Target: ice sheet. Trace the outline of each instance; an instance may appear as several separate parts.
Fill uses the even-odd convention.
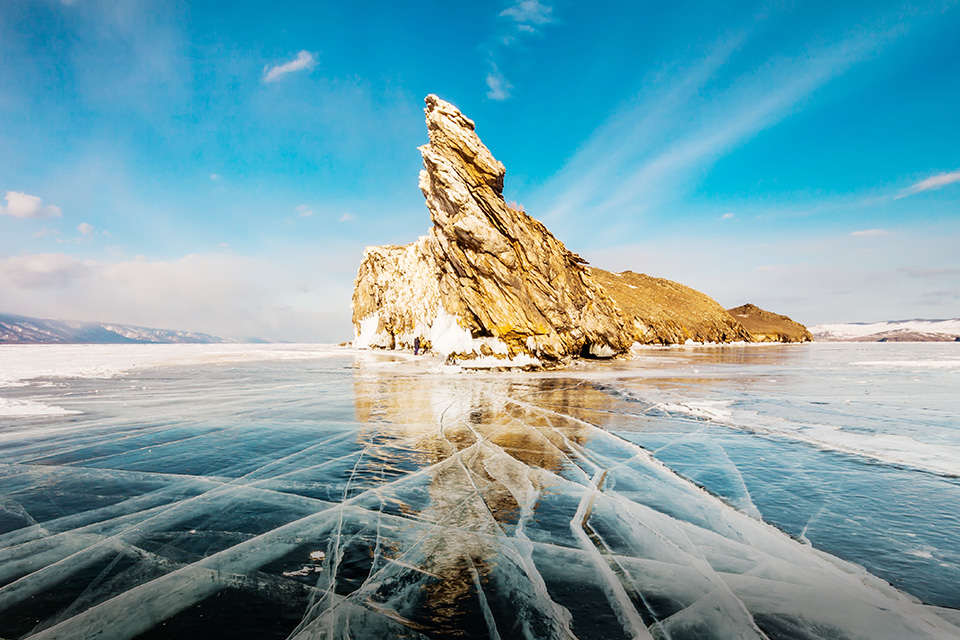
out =
[[[640,397],[592,382],[589,376],[467,373],[452,375],[430,373],[430,361],[368,353],[290,363],[156,367],[119,379],[73,380],[49,393],[83,414],[57,418],[22,433],[14,423],[0,447],[0,617],[7,626],[3,637],[61,638],[134,636],[344,638],[420,637],[512,638],[958,638],[960,630],[945,617],[854,565],[813,549],[678,475],[651,453],[616,432],[629,422],[639,429],[650,418]]]

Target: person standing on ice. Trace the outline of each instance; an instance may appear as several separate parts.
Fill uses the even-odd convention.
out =
[[[414,355],[418,355],[418,354],[420,347],[420,339],[419,337],[415,337],[414,342]]]

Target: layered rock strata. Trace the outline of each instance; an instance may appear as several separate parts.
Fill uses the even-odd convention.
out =
[[[756,342],[809,342],[813,340],[812,334],[805,326],[794,321],[789,317],[764,310],[750,303],[727,310],[730,315],[738,321],[750,334]]]
[[[568,250],[543,224],[506,203],[502,195],[505,169],[478,138],[473,122],[450,104],[430,94],[425,101],[429,143],[419,148],[425,164],[419,180],[434,227],[412,245],[372,247],[366,249],[356,281],[352,304],[356,347],[411,348],[418,338],[422,347],[461,359],[472,359],[493,366],[555,366],[582,355],[608,357],[627,351],[635,342],[659,344],[752,340],[748,332],[708,296],[676,283],[629,272],[614,274],[586,266],[585,260]]]

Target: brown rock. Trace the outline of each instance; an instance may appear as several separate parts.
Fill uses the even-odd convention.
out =
[[[632,330],[633,340],[642,344],[678,344],[691,340],[695,342],[716,342],[753,341],[750,335],[738,321],[730,316],[721,305],[707,295],[678,283],[628,271],[613,273],[590,267],[591,275],[617,303]]]
[[[757,342],[809,342],[813,340],[812,336],[805,326],[785,316],[766,311],[752,304],[748,303],[741,306],[727,310],[729,314],[742,324]]]

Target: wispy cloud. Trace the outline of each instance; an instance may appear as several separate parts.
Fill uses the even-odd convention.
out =
[[[684,188],[697,181],[713,163],[797,111],[814,92],[855,65],[877,55],[883,45],[897,37],[903,28],[898,26],[891,29],[857,33],[841,41],[802,52],[791,57],[776,57],[735,77],[709,103],[703,103],[701,91],[736,54],[746,40],[746,33],[736,33],[721,40],[685,73],[665,74],[669,82],[645,89],[637,100],[621,107],[609,121],[597,129],[587,143],[543,189],[543,194],[551,194],[547,216],[556,219],[576,212],[580,220],[599,215],[616,216],[613,222],[627,222],[645,211],[683,195]]]
[[[314,211],[308,206],[304,204],[300,204],[296,208],[299,217],[309,217],[314,215]]]
[[[494,100],[501,101],[508,99],[511,95],[510,92],[512,85],[500,71],[494,63],[492,69],[488,74],[486,79],[486,83],[488,87],[487,97]]]
[[[727,212],[720,216],[720,219],[725,220],[735,219],[735,214],[732,212]]]
[[[93,225],[84,222],[79,224],[76,228],[79,235],[72,239],[57,238],[55,242],[62,244],[76,243],[77,244],[90,242],[95,237],[95,229]],[[111,234],[107,231],[100,232],[105,236],[110,236]]]
[[[513,86],[500,69],[498,62],[508,55],[510,48],[516,45],[524,34],[539,34],[541,27],[554,22],[553,8],[537,0],[519,0],[500,12],[499,16],[509,25],[501,29],[488,48],[488,62],[490,69],[485,79],[488,90],[486,95],[490,99],[498,101],[506,100],[512,97],[511,90]]]
[[[519,30],[524,31],[531,32],[535,30],[534,25],[540,26],[552,22],[552,18],[553,8],[543,4],[536,0],[522,0],[502,11],[499,16],[509,18],[516,23]]]
[[[355,220],[355,216],[349,213],[343,213],[339,219],[340,222],[349,222]]]
[[[60,208],[54,205],[43,206],[41,197],[20,192],[8,191],[5,196],[6,206],[0,206],[0,215],[7,215],[22,219],[38,219],[58,217],[63,216]]]
[[[952,278],[960,275],[960,267],[919,268],[912,268],[902,267],[899,271],[913,278],[935,278],[948,277]]]
[[[898,194],[894,199],[898,199],[926,191],[935,190],[960,181],[960,171],[954,171],[933,176],[918,182]]]
[[[289,74],[301,71],[308,71],[313,69],[317,63],[312,53],[302,49],[297,55],[295,59],[285,63],[273,66],[265,66],[262,79],[263,83],[272,83]]]
[[[851,237],[875,237],[888,236],[892,235],[888,230],[883,229],[877,228],[879,229],[872,229],[860,230],[849,233]]]

